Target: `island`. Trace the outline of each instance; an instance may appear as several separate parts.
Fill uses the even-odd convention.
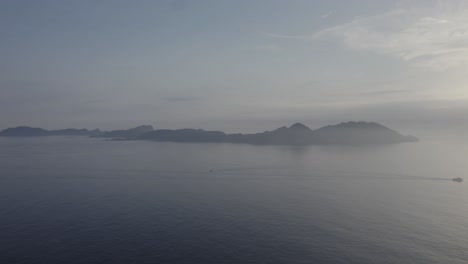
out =
[[[24,126],[12,128],[8,128],[0,132],[0,136],[11,137],[52,136],[62,135],[71,136],[86,136],[102,138],[109,138],[115,140],[141,140],[175,142],[202,142],[225,143],[242,143],[260,145],[297,145],[352,144],[389,144],[409,142],[415,142],[419,140],[416,137],[408,135],[403,135],[396,131],[380,124],[373,122],[366,122],[362,121],[356,122],[351,121],[323,127],[314,130],[301,123],[296,123],[288,127],[284,126],[274,130],[259,133],[247,134],[236,133],[234,134],[228,134],[221,131],[208,131],[200,129],[193,129],[189,128],[172,130],[168,129],[160,129],[156,130],[150,125],[145,125],[125,130],[103,131],[96,129],[92,130],[82,129],[73,129],[49,130]]]
[[[31,127],[25,126],[19,126],[12,128],[8,128],[0,132],[0,136],[9,137],[24,137],[47,136],[60,136],[58,135],[65,136],[98,136],[102,135],[102,131],[98,129],[91,130],[85,129],[76,129],[72,128],[55,130],[47,130],[40,128]]]

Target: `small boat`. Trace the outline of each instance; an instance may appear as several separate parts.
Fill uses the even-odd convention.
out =
[[[462,182],[464,180],[462,178],[458,177],[457,178],[453,178],[452,181],[458,182]]]

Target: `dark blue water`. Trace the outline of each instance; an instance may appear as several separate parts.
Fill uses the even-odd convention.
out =
[[[468,145],[428,142],[387,146],[348,147],[328,146],[295,147],[218,144],[184,144],[129,141],[121,142],[75,137],[45,137],[16,139],[0,138],[0,263],[204,263],[468,263],[468,183],[457,183],[446,179],[467,176],[468,166],[466,156]]]

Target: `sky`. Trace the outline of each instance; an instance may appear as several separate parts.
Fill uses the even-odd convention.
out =
[[[156,1],[132,0],[55,0],[1,0],[0,8],[0,128],[25,125],[54,129],[71,127],[82,128],[120,129],[149,123],[156,128],[199,128],[221,130],[228,132],[258,132],[301,121],[312,128],[352,120],[374,121],[409,132],[417,128],[432,129],[453,128],[466,132],[468,121],[468,1],[407,0],[403,1],[347,0],[316,1],[312,0],[160,0]]]

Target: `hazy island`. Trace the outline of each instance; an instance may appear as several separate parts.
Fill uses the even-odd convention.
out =
[[[143,140],[177,142],[210,142],[241,143],[265,145],[301,145],[324,144],[389,144],[419,141],[416,137],[412,136],[403,135],[394,130],[374,122],[361,122],[346,122],[335,125],[327,126],[314,130],[300,123],[296,123],[289,127],[284,126],[274,130],[250,134],[229,134],[219,131],[208,131],[200,129],[179,129],[175,130],[163,129],[156,130],[150,125],[145,125],[125,130],[103,131],[96,129],[92,130],[84,129],[75,129],[47,130],[40,128],[21,126],[13,128],[8,128],[0,132],[0,136],[11,137],[52,136],[60,135],[73,136],[86,136],[125,140]]]

